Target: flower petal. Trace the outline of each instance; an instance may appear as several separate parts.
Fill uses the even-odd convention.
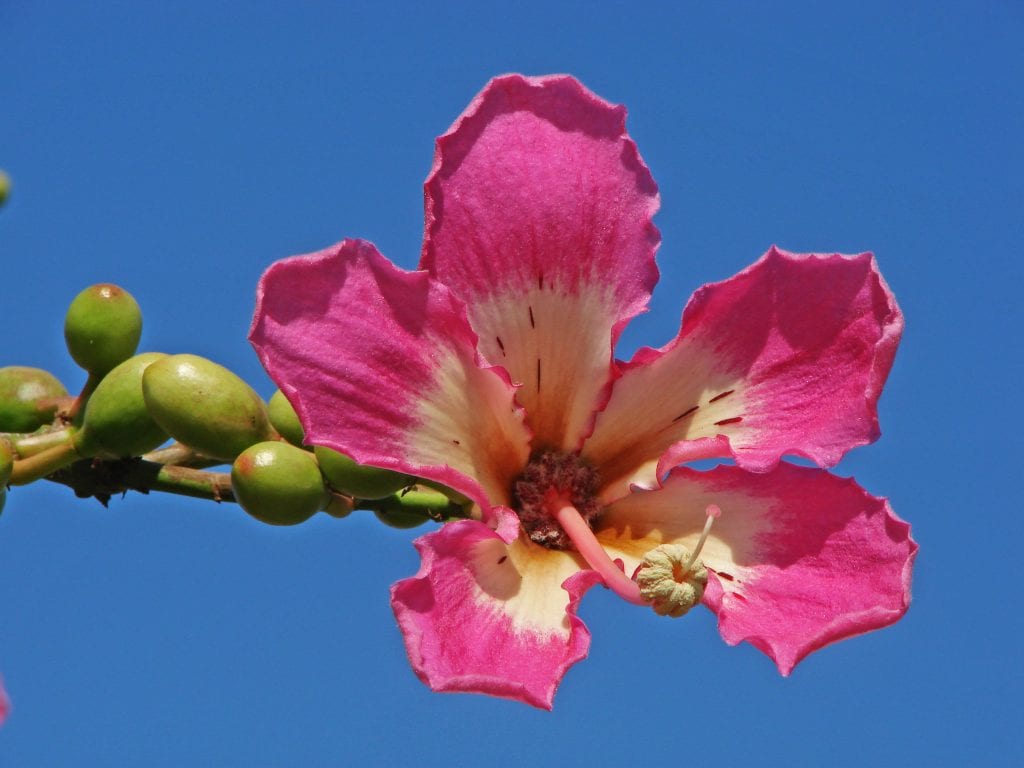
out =
[[[392,586],[392,605],[405,639],[407,651],[416,674],[435,691],[478,692],[517,700],[549,710],[558,685],[569,666],[586,657],[591,635],[575,611],[584,592],[601,579],[592,571],[580,571],[580,563],[569,553],[545,549],[518,536],[518,519],[504,508],[497,533],[476,520],[451,523],[415,542],[423,560],[419,573]]]
[[[768,474],[751,474],[737,467],[723,466],[707,472],[677,467],[660,489],[636,492],[614,503],[602,517],[598,538],[608,550],[623,559],[628,573],[636,567],[645,552],[666,541],[693,548],[704,522],[706,505],[716,504],[721,510],[700,557],[713,572],[703,600],[718,616],[721,635],[731,645],[746,640],[770,656],[785,676],[805,655],[832,642],[896,622],[909,605],[911,568],[917,548],[908,525],[894,515],[886,501],[869,495],[853,481],[818,470],[781,463]]]
[[[5,721],[10,711],[10,701],[3,686],[2,679],[0,679],[0,726]]]
[[[507,503],[512,480],[522,470],[528,455],[529,435],[514,404],[512,386],[494,369],[481,368],[475,361],[475,339],[461,306],[446,289],[421,272],[404,272],[390,263],[368,242],[347,240],[323,251],[276,262],[262,276],[250,338],[266,370],[294,405],[303,424],[308,442],[342,451],[361,463],[388,468],[441,482],[466,494],[486,509],[492,504]]]
[[[773,247],[763,258],[731,279],[699,288],[686,307],[678,337],[661,350],[643,349],[625,366],[583,452],[621,493],[630,478],[646,486],[656,479],[657,459],[676,442],[725,435],[738,464],[753,471],[767,471],[786,453],[801,455],[823,466],[832,466],[851,448],[874,441],[879,435],[876,404],[894,357],[903,327],[903,318],[870,253],[853,256],[788,253]]]
[[[492,80],[437,144],[434,166],[426,184],[426,231],[421,266],[431,271],[465,302],[484,358],[509,370],[538,446],[575,450],[592,427],[594,411],[606,401],[613,346],[627,321],[644,310],[658,275],[653,256],[661,237],[650,221],[659,204],[656,186],[625,129],[625,108],[606,103],[569,76],[533,78],[511,75]]]

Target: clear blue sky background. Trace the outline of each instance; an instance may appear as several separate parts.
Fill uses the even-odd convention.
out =
[[[21,3],[0,1],[0,162],[16,185],[0,220],[0,363],[47,366],[73,389],[84,380],[62,349],[61,324],[67,302],[88,283],[114,280],[134,292],[145,312],[144,349],[202,354],[229,365],[267,396],[273,390],[245,339],[258,276],[273,260],[355,236],[369,238],[403,267],[415,266],[422,232],[422,182],[430,167],[434,141],[493,74],[571,72],[602,96],[630,108],[629,128],[661,189],[662,276],[650,313],[631,325],[619,353],[670,339],[687,296],[700,284],[730,276],[775,243],[792,250],[874,251],[907,316],[907,332],[881,405],[883,439],[848,456],[838,469],[890,501],[921,542],[913,606],[899,625],[814,653],[787,680],[753,647],[726,647],[706,610],[674,623],[630,607],[600,589],[587,596],[581,613],[594,634],[591,657],[568,673],[551,714],[479,696],[431,694],[411,673],[387,601],[388,585],[418,568],[412,537],[356,515],[341,522],[322,515],[293,530],[260,526],[234,507],[168,497],[115,499],[108,510],[47,483],[13,490],[0,522],[0,667],[16,707],[0,734],[0,766],[87,766],[479,765],[1020,765],[1022,753],[1020,410],[1024,185],[1024,11],[1019,3],[781,3],[562,3]]]

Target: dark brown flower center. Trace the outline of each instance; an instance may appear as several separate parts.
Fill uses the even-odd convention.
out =
[[[574,453],[545,451],[533,455],[522,474],[513,484],[513,503],[524,529],[533,541],[547,548],[560,550],[573,549],[573,544],[549,511],[552,494],[568,499],[586,521],[592,524],[602,508],[596,496],[599,486],[599,472]]]

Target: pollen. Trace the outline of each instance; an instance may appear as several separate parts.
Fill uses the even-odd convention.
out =
[[[553,493],[570,501],[587,524],[592,524],[602,509],[597,499],[599,483],[599,472],[574,453],[545,451],[534,454],[523,473],[513,484],[513,503],[522,525],[531,540],[550,549],[565,550],[574,548],[572,541],[552,515],[549,501]]]

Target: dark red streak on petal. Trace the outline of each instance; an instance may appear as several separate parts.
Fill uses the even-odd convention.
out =
[[[697,411],[699,407],[698,405],[695,405],[690,408],[679,415],[672,420],[674,424],[675,423]]]
[[[724,398],[732,393],[736,390],[728,390],[717,395],[709,400],[709,403],[713,403]]]

